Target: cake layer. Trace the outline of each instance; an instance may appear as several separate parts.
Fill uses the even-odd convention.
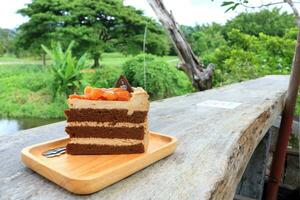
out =
[[[144,150],[144,146],[143,144],[139,144],[126,146],[122,146],[102,145],[96,145],[84,144],[80,144],[68,143],[66,147],[66,150],[68,154],[77,155],[93,155],[112,154],[125,154],[142,153],[146,150]]]
[[[121,138],[136,139],[143,140],[144,138],[145,129],[142,125],[142,127],[134,127],[130,128],[126,127],[101,127],[81,126],[68,126],[64,129],[69,135],[72,138],[78,137],[83,138],[90,138],[88,137],[97,138]]]
[[[110,122],[115,123],[120,122],[141,123],[145,122],[147,115],[148,111],[135,111],[130,115],[127,114],[129,110],[123,109],[72,109],[68,109],[64,111],[67,118],[67,122],[82,121],[89,121],[106,122]]]
[[[135,127],[136,128],[141,127],[145,127],[147,126],[147,122],[142,123],[138,123],[120,122],[115,123],[109,122],[100,122],[86,121],[80,122],[74,121],[76,122],[69,122],[67,123],[67,127],[81,126],[100,127],[124,127],[131,128]]]
[[[99,145],[105,145],[122,146],[126,146],[130,145],[143,144],[144,140],[130,139],[108,138],[70,138],[70,142],[68,143],[81,144]]]
[[[95,100],[73,99],[68,99],[68,102],[69,108],[74,109],[108,109],[112,110],[119,109],[126,109],[128,112],[128,114],[132,114],[133,112],[138,110],[141,111],[148,111],[149,107],[149,103],[148,99],[149,97],[147,93],[141,88],[134,88],[133,87],[134,91],[130,100],[128,101],[115,101],[101,100],[95,101]]]

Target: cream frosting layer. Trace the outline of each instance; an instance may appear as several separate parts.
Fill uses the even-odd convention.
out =
[[[87,144],[94,145],[92,144],[99,145],[104,145],[121,146],[127,146],[139,144],[144,144],[144,142],[143,140],[129,139],[119,139],[115,138],[111,139],[107,138],[70,138],[70,143],[75,144]]]
[[[106,122],[100,122],[86,121],[80,122],[76,121],[74,122],[69,122],[67,123],[67,127],[81,126],[83,127],[87,126],[92,127],[123,127],[134,128],[143,127],[147,127],[147,121],[143,123],[138,123],[120,122],[116,123]]]
[[[134,91],[130,100],[128,101],[118,101],[98,100],[94,100],[74,99],[68,99],[68,102],[69,108],[76,109],[126,109],[128,110],[128,114],[130,115],[135,111],[148,111],[149,107],[149,102],[148,100],[149,96],[143,88],[139,87],[138,88],[134,88],[133,87]]]

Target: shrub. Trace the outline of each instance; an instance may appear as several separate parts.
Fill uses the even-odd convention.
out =
[[[120,67],[108,66],[102,66],[101,68],[97,69],[95,73],[90,74],[86,74],[85,77],[86,80],[91,80],[87,82],[90,84],[88,85],[91,85],[95,87],[100,87],[109,88],[114,87],[115,84],[119,77],[122,73],[122,69]]]
[[[145,55],[146,65],[146,86],[144,80],[144,54],[140,54],[130,59],[123,64],[123,70],[125,75],[131,84],[136,87],[142,87],[147,90],[148,94],[150,95],[151,99],[159,99],[179,95],[185,94],[193,91],[192,85],[190,81],[186,75],[182,72],[171,66],[166,62],[153,55]]]
[[[257,36],[248,35],[236,29],[234,29],[228,33],[227,44],[219,47],[213,53],[204,55],[201,60],[206,64],[210,62],[214,63],[217,66],[213,76],[213,85],[218,86],[226,84],[255,78],[271,74],[286,74],[290,71],[294,48],[295,44],[294,40],[283,37],[283,38],[276,36],[271,36],[261,33]]]
[[[271,36],[277,36],[282,37],[285,33],[286,30],[295,27],[294,16],[286,12],[282,12],[280,8],[273,8],[272,10],[266,9],[259,10],[258,12],[245,12],[241,13],[231,20],[227,21],[227,22],[223,27],[222,31],[225,35],[233,29],[238,29],[242,32],[247,34],[252,35],[258,36],[261,32]]]
[[[56,97],[58,95],[68,95],[80,89],[82,85],[82,75],[81,70],[88,67],[86,65],[87,58],[86,54],[83,55],[78,59],[72,56],[72,48],[75,42],[71,42],[65,52],[62,49],[62,48],[59,42],[54,46],[52,50],[48,49],[46,46],[42,45],[43,48],[48,55],[52,60],[53,62],[51,66],[50,70],[54,78],[52,84],[53,97]]]

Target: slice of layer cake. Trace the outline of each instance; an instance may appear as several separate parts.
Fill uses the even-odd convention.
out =
[[[86,88],[85,95],[71,95],[68,101],[69,109],[65,110],[65,114],[67,117],[67,122],[66,131],[70,137],[70,141],[67,145],[67,153],[75,155],[104,154],[119,154],[142,153],[146,151],[148,143],[148,132],[147,115],[149,107],[148,94],[141,88],[129,88],[133,90],[130,94],[128,91],[124,92],[124,88],[121,87],[112,89]]]

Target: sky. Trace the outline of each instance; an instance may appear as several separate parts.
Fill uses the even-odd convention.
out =
[[[225,13],[225,8],[220,6],[223,0],[213,0],[215,1],[207,0],[163,0],[164,3],[167,9],[172,11],[174,17],[176,21],[180,24],[186,25],[205,24],[213,22],[224,23],[238,14],[240,12],[245,10],[242,8],[236,11],[232,11]],[[27,4],[31,2],[31,0],[0,0],[0,27],[12,29],[17,28],[21,24],[27,21],[28,19],[16,13],[20,9],[24,7]],[[150,6],[148,5],[147,0],[124,0],[125,5],[130,5],[135,7],[144,11],[145,15],[149,16],[156,19],[156,17]],[[271,2],[278,2],[278,0],[250,0],[251,4],[255,6]],[[289,11],[290,9],[286,6],[284,6],[283,9]]]

